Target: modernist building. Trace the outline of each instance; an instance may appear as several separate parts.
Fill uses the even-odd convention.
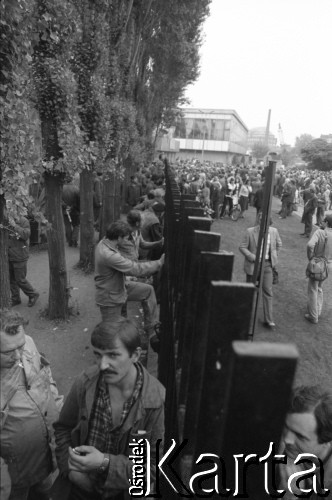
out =
[[[189,159],[194,158],[230,164],[235,157],[236,161],[240,162],[247,153],[247,139],[248,129],[235,110],[219,109],[201,109],[185,108],[181,110],[183,116],[177,120],[176,126],[171,131],[172,137],[178,141],[180,150],[177,156],[181,158],[185,158]]]
[[[252,149],[252,148],[255,143],[260,143],[265,144],[266,128],[264,127],[256,127],[249,130],[248,139],[248,149]],[[274,134],[270,132],[269,134],[268,143],[268,147],[272,149],[276,147],[277,143],[277,139],[274,135]]]

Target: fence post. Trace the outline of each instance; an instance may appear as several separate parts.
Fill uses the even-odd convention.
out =
[[[227,383],[225,403],[225,412],[222,424],[216,440],[215,448],[225,461],[227,473],[227,486],[233,489],[237,486],[240,493],[246,485],[249,498],[262,499],[272,498],[264,489],[264,469],[263,464],[256,465],[252,463],[247,472],[247,481],[241,473],[235,486],[235,462],[232,455],[239,454],[256,454],[260,457],[267,456],[271,442],[275,444],[275,454],[277,454],[287,411],[298,357],[298,353],[295,345],[261,342],[234,342],[232,346],[231,359]],[[241,471],[246,470],[241,459]]]
[[[197,385],[203,365],[202,354],[205,340],[203,333],[207,323],[209,290],[211,285],[211,280],[216,280],[231,281],[233,268],[234,254],[227,252],[211,252],[201,251],[198,266],[198,276],[194,289],[194,293],[191,302],[191,312],[184,326],[181,371],[181,379],[179,395],[179,404],[186,406],[187,400],[188,390],[190,390],[190,397],[188,403],[188,407],[191,415],[198,415],[199,406],[197,396],[195,389]],[[189,414],[188,421],[186,424],[189,436],[193,431],[192,427],[189,431],[188,426],[192,420]],[[184,430],[180,428],[180,433]]]
[[[191,371],[192,377],[189,384],[184,431],[184,439],[190,436],[193,441],[193,448],[197,457],[205,449],[214,449],[222,418],[222,411],[225,395],[225,388],[228,371],[232,340],[247,340],[248,336],[253,303],[256,290],[253,284],[241,283],[233,283],[222,281],[211,281],[207,298],[208,312],[205,323],[201,325],[201,338],[196,338],[198,344],[195,348]],[[196,399],[193,395],[196,390]]]

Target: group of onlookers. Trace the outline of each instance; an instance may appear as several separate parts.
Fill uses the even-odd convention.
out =
[[[78,376],[65,399],[59,395],[48,360],[39,352],[32,338],[25,334],[26,321],[19,313],[0,310],[1,397],[1,500],[99,500],[103,499],[126,500],[133,485],[133,447],[142,437],[148,439],[151,448],[150,483],[155,484],[157,443],[164,435],[164,411],[165,391],[160,382],[150,375],[140,361],[141,353],[140,336],[134,323],[120,315],[127,300],[141,301],[143,306],[145,330],[153,341],[152,346],[158,351],[158,312],[155,280],[152,284],[136,279],[142,276],[157,275],[164,263],[163,248],[163,215],[165,211],[164,171],[157,164],[153,170],[141,167],[132,178],[126,194],[127,212],[125,218],[109,225],[105,236],[96,247],[96,301],[100,309],[102,321],[92,330],[91,341],[95,363]],[[317,457],[317,480],[314,484],[320,486],[323,476],[326,488],[332,488],[332,392],[316,387],[302,387],[295,390],[291,401],[282,444],[287,461],[279,466],[278,486],[285,491],[287,500],[297,498],[289,492],[291,474],[304,475],[303,465],[296,462],[299,453],[311,453]],[[255,168],[194,165],[194,171],[185,163],[173,165],[182,191],[194,193],[204,206],[213,210],[215,218],[225,215],[225,199],[237,196],[243,214],[249,202],[256,207],[258,214],[256,227],[247,229],[240,247],[245,259],[246,282],[252,282],[263,195],[264,170]],[[263,269],[263,303],[264,323],[269,328],[275,328],[272,312],[272,271],[277,262],[277,255],[282,243],[277,230],[270,227]],[[329,243],[329,260],[332,266],[332,216],[326,216],[326,227],[315,232],[308,244],[308,255],[322,255],[325,234]],[[323,305],[321,282],[309,279],[309,300],[306,320],[317,324]],[[281,218],[291,210],[289,197],[298,189],[298,173],[285,178],[280,196],[282,200]],[[306,190],[310,201],[316,194],[316,187],[324,184],[316,178],[304,182],[303,196],[307,207]],[[12,231],[24,250],[25,234],[13,220]],[[303,479],[303,488],[312,488],[314,478],[308,474]],[[33,289],[26,289],[30,304],[34,304],[38,298]],[[295,479],[291,487],[296,494],[303,492]],[[16,268],[27,269],[24,258]],[[133,488],[132,495],[140,493]],[[319,471],[324,466],[324,476]]]
[[[197,199],[207,211],[213,219],[221,219],[225,217],[227,213],[230,215],[235,205],[239,205],[240,209],[240,217],[243,217],[249,205],[255,206],[260,205],[260,200],[256,200],[256,193],[262,186],[262,181],[264,177],[264,171],[262,167],[250,167],[243,165],[234,166],[195,162],[182,161],[173,165],[179,185],[181,193],[195,195]]]

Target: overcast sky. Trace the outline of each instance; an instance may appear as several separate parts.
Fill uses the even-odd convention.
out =
[[[191,107],[235,109],[244,122],[249,128],[266,125],[268,110],[271,109],[271,124],[270,129],[278,138],[278,123],[282,128],[285,142],[293,145],[296,137],[303,133],[309,133],[315,137],[332,132],[332,0],[212,0],[210,16],[204,26],[204,44],[201,48],[201,74],[195,85],[188,87],[187,94]]]

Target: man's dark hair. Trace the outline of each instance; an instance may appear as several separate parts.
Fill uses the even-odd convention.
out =
[[[127,220],[128,224],[135,226],[138,222],[140,223],[142,219],[141,212],[138,210],[132,210],[128,212],[127,216]]]
[[[322,389],[318,386],[300,386],[294,389],[289,411],[291,413],[312,413],[315,417],[317,425],[316,434],[320,444],[326,443],[332,441],[332,393]]]
[[[131,356],[141,344],[139,332],[137,326],[130,320],[121,316],[113,318],[115,319],[110,322],[104,321],[98,324],[94,329],[91,336],[91,344],[96,348],[104,350],[114,348],[114,341],[118,338],[122,341],[128,352]]]
[[[131,230],[127,222],[123,221],[116,221],[108,226],[106,230],[106,238],[110,240],[116,240],[120,237],[124,237],[129,235],[131,232]]]
[[[8,310],[0,310],[0,331],[4,332],[8,335],[14,336],[14,335],[18,334],[18,330],[20,326],[25,326],[30,322],[24,319],[22,315],[17,312],[12,311]]]

